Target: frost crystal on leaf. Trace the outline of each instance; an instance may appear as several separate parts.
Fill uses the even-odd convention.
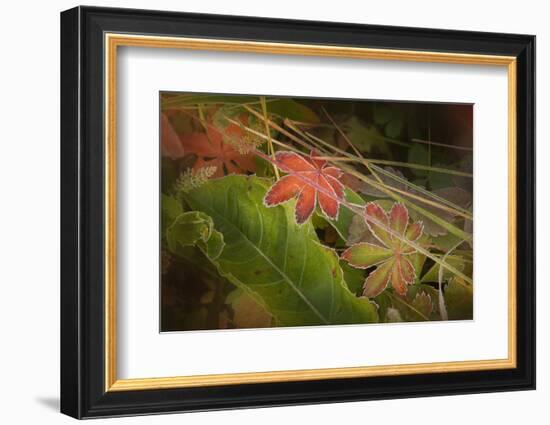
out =
[[[273,207],[297,197],[295,213],[296,220],[299,225],[306,222],[313,212],[318,201],[321,210],[326,217],[333,220],[338,218],[339,206],[344,194],[344,187],[340,180],[343,174],[340,169],[329,165],[325,160],[317,159],[314,151],[308,156],[302,156],[292,152],[284,151],[278,151],[275,157],[275,162],[278,168],[288,174],[275,183],[268,191],[264,198],[264,204],[268,207]]]
[[[247,171],[254,172],[256,168],[254,157],[251,153],[244,154],[234,147],[235,141],[241,139],[246,136],[245,131],[239,126],[233,124],[226,127],[223,134],[211,125],[207,125],[206,133],[192,133],[185,136],[180,136],[181,143],[187,154],[194,154],[198,157],[193,169],[197,170],[205,166],[216,166],[216,171],[214,177],[222,177],[224,174],[224,170],[229,174],[240,174]],[[230,139],[233,140],[232,144],[226,142]]]
[[[342,258],[355,268],[363,268],[376,267],[369,275],[365,281],[363,294],[369,298],[376,297],[387,287],[390,282],[394,290],[400,295],[406,295],[408,286],[414,282],[416,275],[413,265],[408,257],[417,251],[401,239],[405,239],[415,243],[422,235],[423,227],[422,222],[416,222],[409,225],[409,216],[407,208],[399,203],[395,203],[388,214],[379,204],[372,202],[365,205],[365,220],[368,227],[380,244],[364,242],[358,243],[350,247],[342,254]],[[392,232],[399,234],[401,238],[396,237]]]

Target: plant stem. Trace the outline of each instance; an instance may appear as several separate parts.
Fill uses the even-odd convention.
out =
[[[254,153],[265,160],[279,166],[283,172],[290,174],[298,178],[307,184],[315,188],[316,190],[337,201],[354,213],[369,221],[404,243],[432,260],[448,270],[452,273],[460,277],[466,281],[472,283],[471,279],[453,266],[444,262],[416,243],[406,238],[401,234],[392,229],[385,224],[369,215],[365,215],[362,207],[351,203],[344,199],[340,199],[333,193],[321,186],[316,182],[304,176],[289,169],[283,168],[263,152],[256,150]]]
[[[398,182],[403,184],[424,195],[433,198],[433,199],[454,209],[454,210],[461,211],[465,214],[469,215],[472,220],[473,218],[471,212],[462,208],[448,200],[439,196],[434,193],[427,190],[420,186],[414,184],[405,179],[398,176],[376,165],[372,165],[372,167],[382,174]]]
[[[349,174],[354,176],[368,184],[382,191],[391,198],[397,201],[405,204],[419,213],[435,222],[456,236],[469,242],[473,239],[471,235],[442,219],[436,215],[418,205],[398,195],[392,191],[393,188],[382,183],[377,185],[370,179],[348,166],[343,165],[339,167]],[[267,122],[275,129],[286,135],[294,141],[311,150],[311,146],[271,121]],[[357,158],[345,151],[341,149],[331,145],[323,140],[313,135],[306,132],[311,139],[338,152],[346,157],[353,158]],[[244,107],[259,118],[264,119],[261,115],[252,108]],[[315,149],[325,152],[325,150],[316,144]],[[368,167],[369,160],[365,160],[364,165]],[[373,163],[371,166],[376,167]]]
[[[213,144],[208,132],[208,124],[204,114],[203,108],[203,104],[197,104],[198,111],[199,117],[199,121],[202,127],[204,128],[207,139],[210,145],[212,145]]]
[[[428,317],[418,310],[413,306],[412,305],[391,293],[387,292],[387,293],[390,297],[393,300],[398,301],[403,305],[404,305],[414,312],[422,318],[427,321],[431,320]]]
[[[230,118],[224,115],[223,114],[223,118],[229,122],[235,124],[242,126],[246,131],[259,137],[267,141],[267,137],[266,135],[251,128],[243,125],[237,121]],[[273,144],[283,147],[286,150],[292,151],[298,153],[302,155],[303,152],[296,148],[283,142],[281,142],[271,136],[271,140]]]
[[[267,136],[268,148],[272,156],[273,160],[275,160],[275,153],[272,141],[270,132],[270,128],[268,122],[267,108],[265,98],[264,96],[261,96],[260,99],[264,120],[265,130]],[[280,180],[280,175],[278,169],[276,165],[273,166],[276,180]]]
[[[424,170],[446,174],[454,175],[464,177],[468,177],[472,178],[474,176],[470,173],[442,168],[412,163],[406,163],[397,161],[393,161],[376,159],[368,159],[367,161],[372,164],[388,165],[392,165],[397,167],[417,169]],[[336,158],[335,161],[346,162],[355,162],[362,163],[362,160],[355,158]]]
[[[370,216],[365,215],[362,207],[351,203],[344,199],[340,199],[334,194],[315,182],[291,170],[281,169],[286,173],[294,175],[303,181],[312,186],[318,191],[336,200],[355,214],[359,215],[379,227],[383,229],[388,233],[425,256],[431,259],[442,267],[471,284],[472,280],[453,266],[444,262],[419,245],[409,240],[380,221]],[[387,190],[394,198],[407,204],[437,222],[439,218],[433,214],[398,196]],[[271,121],[267,120],[273,127],[301,145],[308,147],[307,143],[298,138]],[[281,166],[271,157],[256,149],[254,154],[276,166]],[[264,117],[250,107],[246,106],[244,107],[260,119],[264,119]],[[459,231],[465,236],[457,235],[464,240],[471,240],[471,236],[462,231]],[[205,123],[211,128],[223,135],[225,133],[209,123]],[[332,147],[347,156],[351,156],[350,154],[335,147]],[[351,170],[360,177],[363,181],[366,178],[361,174],[353,170]],[[447,226],[451,232],[454,227],[443,221],[443,224]],[[367,179],[368,184],[373,183]],[[322,140],[317,138],[313,136],[317,140]],[[321,141],[325,144],[329,143]]]
[[[471,221],[474,220],[470,213],[465,213],[460,210],[458,210],[422,197],[413,193],[406,191],[390,186],[383,184],[382,185],[388,188],[392,191],[411,198],[423,203],[450,213],[464,218]],[[374,181],[372,185],[377,185]]]
[[[311,146],[310,146],[294,135],[275,123],[268,119],[266,121],[270,127],[290,138],[292,140],[300,145],[305,148],[311,150]],[[264,117],[252,108],[247,106],[243,107],[258,118],[264,120]]]
[[[439,307],[440,313],[442,320],[448,320],[448,315],[446,307],[442,289],[443,271],[442,267],[440,267],[438,273],[438,281],[439,295],[438,293],[439,301]],[[462,242],[459,242],[450,249],[447,252],[442,258],[445,263],[450,253],[461,245]]]
[[[416,138],[412,138],[411,141],[417,143],[427,144],[437,146],[444,147],[452,149],[463,150],[472,151],[473,149],[468,147],[460,146],[455,146],[453,145],[430,141],[425,140]]]
[[[384,165],[391,165],[399,167],[416,169],[434,172],[453,175],[457,176],[473,178],[473,174],[460,171],[453,170],[425,165],[419,164],[399,162],[399,161],[380,160],[378,159],[372,160],[371,158],[370,162],[372,163]]]

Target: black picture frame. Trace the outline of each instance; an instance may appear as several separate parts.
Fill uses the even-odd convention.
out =
[[[88,7],[77,7],[61,13],[61,366],[61,412],[76,418],[83,418],[285,405],[306,404],[535,389],[535,36],[525,35],[427,29],[168,12]],[[517,367],[512,369],[307,381],[111,392],[105,392],[104,291],[104,179],[105,173],[103,137],[104,133],[104,32],[151,34],[172,36],[374,48],[515,56],[517,60]]]

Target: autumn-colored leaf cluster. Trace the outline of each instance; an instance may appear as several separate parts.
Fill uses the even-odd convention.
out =
[[[458,122],[471,123],[471,107],[384,102],[182,93],[169,93],[161,95],[162,209],[161,219],[162,279],[162,330],[213,329],[466,319],[472,319],[473,230],[471,128]]]
[[[368,297],[376,297],[390,284],[399,295],[407,295],[407,286],[412,284],[417,276],[413,265],[408,257],[416,251],[409,242],[415,242],[422,236],[423,226],[421,222],[409,223],[408,209],[400,203],[395,203],[388,214],[376,203],[372,202],[365,206],[365,222],[380,244],[375,244],[364,242],[358,243],[350,247],[343,253],[342,258],[352,266],[358,268],[365,268],[376,267],[365,280],[363,294]]]
[[[217,167],[212,177],[221,177],[227,174],[238,174],[246,172],[254,172],[256,168],[253,153],[243,154],[225,140],[229,138],[243,139],[246,135],[246,131],[237,124],[229,124],[222,130],[215,127],[211,121],[207,121],[202,130],[186,134],[177,134],[171,125],[167,117],[163,114],[161,123],[162,137],[162,151],[164,155],[176,160],[186,155],[194,155],[198,158],[192,167],[195,171],[205,167]]]

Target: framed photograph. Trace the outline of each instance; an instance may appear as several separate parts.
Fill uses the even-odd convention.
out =
[[[86,7],[78,7],[61,13],[61,191],[62,195],[61,362],[61,412],[79,418],[535,389],[535,87],[535,36]]]

